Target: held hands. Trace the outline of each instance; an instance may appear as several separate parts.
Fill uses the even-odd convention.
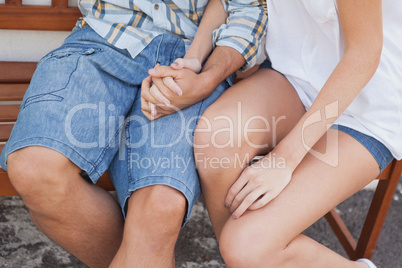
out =
[[[206,97],[202,94],[203,81],[198,74],[201,69],[201,65],[197,58],[179,58],[169,66],[160,66],[158,63],[154,68],[149,70],[149,77],[145,78],[142,83],[141,99],[142,113],[150,120],[154,120],[165,115],[171,114],[187,107],[188,107]]]
[[[236,219],[243,215],[246,210],[256,210],[263,207],[279,195],[288,184],[290,182],[293,171],[292,169],[287,168],[285,164],[281,167],[277,166],[272,166],[272,157],[275,157],[274,152],[266,156],[244,170],[238,179],[229,190],[225,200],[225,207],[228,208],[231,213],[233,218]]]

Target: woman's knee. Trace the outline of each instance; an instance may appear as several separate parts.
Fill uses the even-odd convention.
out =
[[[228,267],[262,267],[262,263],[264,267],[277,267],[281,263],[280,259],[284,252],[286,247],[281,247],[281,242],[276,239],[274,234],[270,235],[269,231],[263,234],[258,234],[248,225],[247,221],[240,223],[236,223],[231,220],[230,219],[223,229],[219,240],[220,252],[225,262]]]

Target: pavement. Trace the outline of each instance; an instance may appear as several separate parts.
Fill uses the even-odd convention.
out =
[[[0,268],[40,268],[73,267],[82,268],[87,267],[51,241],[37,230],[31,219],[27,209],[19,197],[0,197]],[[176,267],[180,268],[225,267],[224,263],[219,253],[218,245],[213,233],[203,201],[200,199],[195,206],[189,223],[182,230],[176,248]],[[402,268],[402,177],[401,179],[378,243],[372,259],[379,268]],[[341,215],[355,238],[359,235],[365,214],[368,209],[373,192],[369,190],[362,190],[338,206]],[[307,235],[342,255],[346,256],[342,248],[325,219],[321,219],[303,233]]]

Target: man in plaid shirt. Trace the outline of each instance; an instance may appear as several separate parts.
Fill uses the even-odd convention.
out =
[[[246,70],[255,64],[267,18],[266,1],[234,0],[230,1],[208,0],[158,0],[144,1],[122,0],[78,0],[79,7],[83,15],[76,27],[60,48],[56,49],[41,59],[22,104],[18,120],[0,158],[0,164],[8,170],[10,179],[30,210],[33,220],[41,231],[91,267],[174,267],[174,248],[181,226],[187,222],[194,204],[201,192],[193,157],[192,138],[200,116],[232,83],[234,72],[239,69]],[[93,185],[107,169],[116,189],[120,205],[105,191]]]

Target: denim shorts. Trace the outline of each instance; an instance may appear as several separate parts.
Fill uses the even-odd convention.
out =
[[[341,131],[349,135],[355,139],[359,142],[370,152],[377,162],[380,169],[380,173],[382,173],[384,169],[388,166],[393,159],[394,158],[390,151],[379,141],[373,137],[367,135],[348,127],[340,125],[334,125],[330,127],[337,130]]]
[[[230,79],[223,81],[208,98],[180,111],[151,122],[141,113],[140,93],[142,80],[148,76],[148,71],[158,63],[169,66],[176,58],[183,57],[185,53],[185,46],[183,40],[175,36],[164,34],[158,36],[136,57],[132,58],[126,50],[119,49],[109,44],[89,27],[74,29],[61,46],[41,59],[34,74],[30,85],[22,102],[18,119],[0,158],[0,165],[6,169],[6,159],[9,154],[19,149],[29,146],[44,146],[60,152],[83,170],[83,174],[95,183],[107,169],[115,187],[124,216],[126,212],[126,201],[134,190],[153,185],[167,185],[182,192],[188,203],[188,210],[183,223],[188,220],[193,206],[201,192],[193,155],[193,135],[200,116],[229,86]]]

